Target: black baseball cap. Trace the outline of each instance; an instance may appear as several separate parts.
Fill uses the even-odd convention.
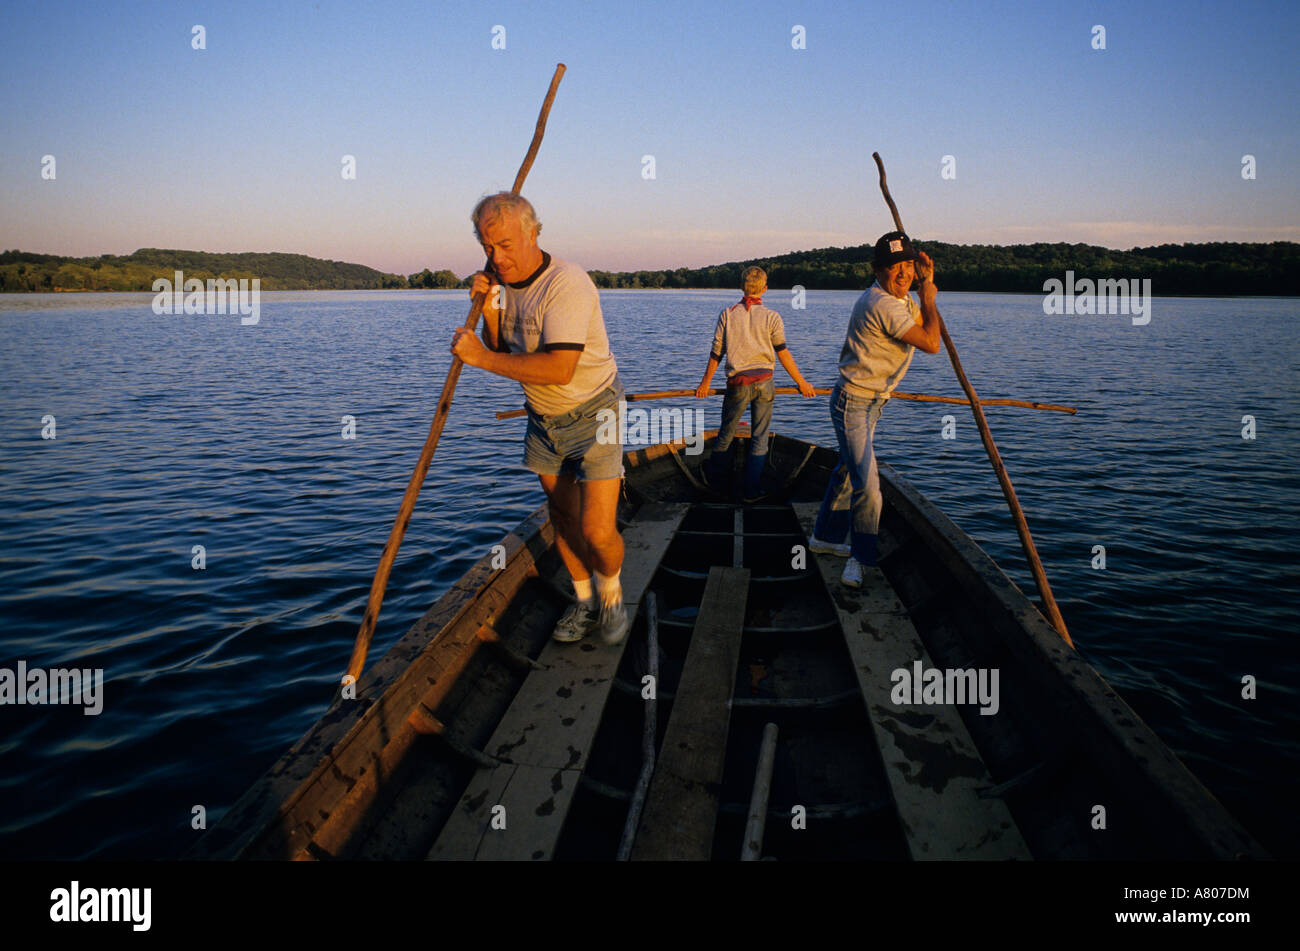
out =
[[[907,235],[899,230],[884,234],[877,242],[875,246],[873,261],[873,266],[877,268],[887,267],[902,261],[918,259],[918,255]]]

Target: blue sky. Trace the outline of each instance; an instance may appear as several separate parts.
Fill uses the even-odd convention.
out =
[[[467,218],[478,196],[511,185],[555,63],[567,65],[539,159],[524,190],[544,221],[543,247],[595,270],[696,266],[802,249],[869,242],[892,225],[876,185],[872,151],[882,153],[905,222],[915,237],[964,243],[1079,241],[1116,247],[1215,240],[1300,240],[1300,4],[1280,3],[914,3],[892,7],[860,2],[653,3],[529,2],[366,4],[322,0],[318,3],[5,4],[0,13],[0,72],[6,97],[0,120],[0,247],[63,254],[128,253],[140,247],[299,252],[406,273],[428,266],[468,273],[482,262]],[[356,156],[356,180],[341,177],[343,155]],[[1255,155],[1256,179],[1242,179],[1242,156]],[[40,177],[44,155],[55,155],[56,179]],[[1106,50],[1091,48],[1094,24],[1106,29]],[[195,24],[206,30],[206,50],[190,47]],[[644,155],[655,156],[655,179],[642,178]],[[955,158],[956,178],[940,177],[945,155]],[[792,48],[794,26],[805,27],[806,49]],[[497,25],[505,27],[505,50],[491,48]]]

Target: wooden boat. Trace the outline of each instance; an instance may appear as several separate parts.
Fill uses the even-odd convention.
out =
[[[684,442],[628,451],[621,519],[627,549],[622,581],[633,628],[624,645],[558,644],[548,638],[566,603],[568,586],[543,505],[462,577],[360,681],[356,700],[338,699],[308,733],[203,836],[191,859],[615,859],[738,859],[743,854],[782,859],[1240,859],[1266,854],[977,545],[900,475],[882,463],[881,561],[857,590],[839,583],[843,559],[806,552],[812,519],[837,459],[834,451],[775,434],[766,471],[773,488],[762,504],[736,505],[708,490]],[[984,671],[998,688],[996,713],[986,699],[899,693],[900,672],[931,671]]]

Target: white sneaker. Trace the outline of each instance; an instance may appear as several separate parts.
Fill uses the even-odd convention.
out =
[[[559,621],[552,636],[557,642],[568,643],[582,640],[595,626],[597,622],[596,612],[588,605],[582,602],[578,602],[571,605]]]
[[[848,587],[857,588],[861,587],[863,580],[863,574],[864,566],[857,559],[850,557],[847,561],[841,577],[841,583]]]
[[[849,543],[834,543],[820,539],[814,535],[809,538],[809,547],[811,551],[815,553],[832,555],[844,557],[848,556],[851,551],[851,547]]]
[[[628,632],[630,625],[624,603],[620,600],[608,603],[602,602],[597,623],[597,628],[603,641],[609,645],[616,645],[622,642]]]

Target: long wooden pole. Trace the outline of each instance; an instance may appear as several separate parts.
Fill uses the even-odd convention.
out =
[[[1078,409],[1069,406],[1011,399],[980,399],[980,405],[1011,406],[1076,414]],[[682,389],[631,394],[627,394],[622,398],[627,402],[631,402],[671,398],[694,397],[696,391],[692,389]],[[896,392],[891,393],[891,398],[921,402],[934,402],[961,405],[970,405],[969,399],[923,394]],[[526,414],[525,408],[496,412],[496,419],[501,420],[520,417]],[[796,386],[775,387],[774,393],[792,395],[800,392]],[[725,395],[726,389],[712,388],[707,391],[709,395]],[[827,395],[832,392],[830,388],[814,388],[815,395]]]
[[[408,485],[373,581],[367,606],[343,683],[355,683],[360,677],[376,625],[391,570],[446,421],[463,363],[459,357],[453,356],[426,442]],[[535,159],[543,137],[548,116],[566,67],[558,63],[540,112],[531,144],[516,177],[512,190],[513,194],[519,194]],[[486,295],[475,295],[464,326],[471,330],[475,328],[482,311]]]
[[[1073,647],[1066,625],[1054,598],[1024,515],[1007,472],[994,441],[975,390],[963,371],[957,352],[945,325],[940,317],[941,336],[959,382],[969,398],[973,414],[983,442],[1011,511],[1021,543],[1033,575],[1047,618],[1066,642]],[[883,161],[877,152],[872,154],[879,170],[880,188],[892,214],[897,231],[906,233],[901,217],[888,189]]]

